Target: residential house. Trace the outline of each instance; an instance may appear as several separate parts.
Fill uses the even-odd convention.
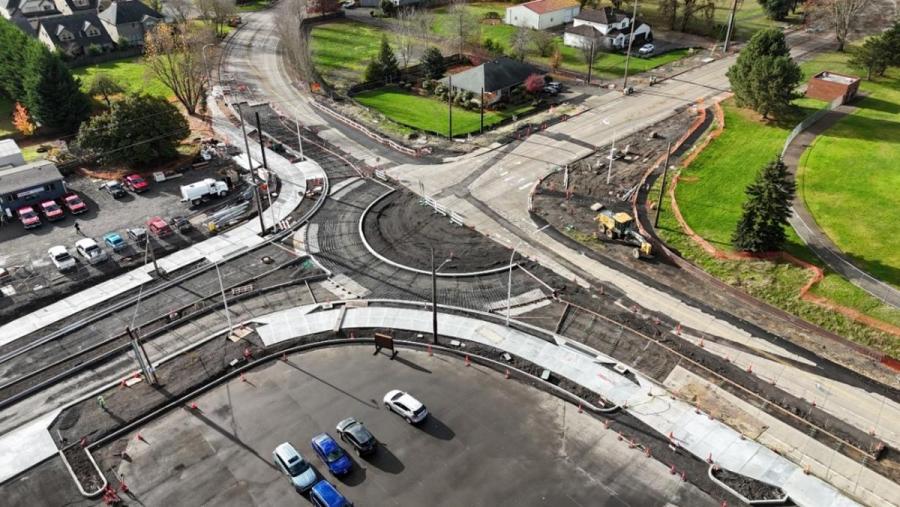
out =
[[[118,0],[113,2],[98,15],[113,41],[120,45],[143,45],[145,34],[163,20],[163,15],[138,0]]]
[[[97,12],[97,0],[54,0],[57,9],[61,14],[66,15],[84,11],[88,11]]]
[[[489,61],[477,66],[441,79],[440,82],[455,89],[462,89],[473,93],[477,95],[483,92],[485,96],[485,104],[492,104],[502,99],[513,88],[523,84],[530,75],[540,73],[540,70],[526,63],[504,57],[500,57],[494,60]]]
[[[609,7],[605,7],[601,9],[585,9],[573,18],[573,25],[565,30],[564,39],[564,45],[572,47],[589,48],[592,42],[597,45],[597,49],[620,49],[627,48],[629,39],[633,30],[635,43],[651,42],[653,38],[651,27],[640,19],[632,20],[631,15],[626,12]]]
[[[108,51],[114,47],[113,41],[95,12],[88,11],[64,16],[57,16],[41,19],[38,29],[38,39],[51,49],[56,49],[62,54],[75,58],[89,54],[95,51]]]
[[[0,0],[0,14],[7,19],[12,19],[18,15],[30,18],[60,14],[53,0]]]
[[[572,21],[575,16],[580,12],[580,3],[576,0],[534,0],[506,8],[504,23],[515,26],[523,26],[541,30],[563,25]]]
[[[0,211],[8,218],[13,218],[17,209],[27,205],[35,206],[42,201],[60,198],[67,190],[64,179],[56,166],[52,163],[45,160],[40,160],[30,163],[0,167]]]

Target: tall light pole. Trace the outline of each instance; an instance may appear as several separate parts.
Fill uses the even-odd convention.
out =
[[[667,145],[666,155],[664,165],[664,171],[662,178],[655,217],[654,222],[654,227],[658,227],[658,223],[661,210],[663,202],[664,190],[665,189],[667,173],[669,165],[669,159],[671,148],[671,140],[668,140]]]
[[[450,258],[445,259],[439,266],[435,267],[434,260],[434,250],[433,246],[429,248],[431,253],[432,281],[432,297],[433,337],[432,339],[434,344],[438,343],[437,305],[436,284],[436,274],[438,270],[451,260]]]
[[[735,21],[735,17],[737,5],[737,0],[733,0],[733,4],[732,6],[726,33],[726,36],[723,47],[723,53],[727,53],[728,47],[732,33],[733,27]]]
[[[453,97],[452,78],[451,74],[448,78],[448,102],[449,106],[448,123],[448,139],[452,141],[452,111]]]
[[[634,36],[637,9],[638,5],[638,0],[635,0],[633,11],[633,15],[630,21],[631,29],[629,37],[629,41],[627,49],[624,70],[623,93],[627,93],[628,67],[630,57],[631,53]]]

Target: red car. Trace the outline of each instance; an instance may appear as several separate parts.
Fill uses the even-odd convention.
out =
[[[76,193],[68,193],[63,196],[63,203],[70,213],[75,214],[79,214],[87,211],[87,206]]]
[[[147,223],[147,228],[150,232],[152,234],[160,238],[168,236],[172,234],[173,232],[169,225],[160,217],[156,216],[149,219]]]
[[[59,220],[64,218],[64,212],[57,202],[53,200],[48,200],[40,203],[40,207],[42,212],[48,221],[54,221]]]
[[[25,229],[31,229],[43,225],[39,215],[35,212],[33,208],[29,206],[25,206],[18,209],[17,213]]]
[[[125,187],[132,191],[136,193],[141,193],[149,189],[149,184],[144,178],[137,174],[131,174],[126,176],[125,177],[123,183]]]

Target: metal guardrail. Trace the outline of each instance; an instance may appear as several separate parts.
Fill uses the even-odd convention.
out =
[[[798,124],[794,128],[788,136],[783,146],[781,156],[783,157],[792,141],[800,134],[821,119],[824,115],[840,106],[844,104],[843,95],[835,99],[819,110],[807,117]]]
[[[308,102],[318,109],[333,117],[364,134],[368,137],[397,151],[411,156],[418,157],[422,154],[420,150],[410,148],[402,145],[388,138],[374,132],[365,126],[351,119],[316,100]]]

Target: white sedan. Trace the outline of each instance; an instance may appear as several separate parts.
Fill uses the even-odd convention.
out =
[[[640,47],[639,51],[638,49],[639,54],[643,55],[647,55],[653,53],[655,49],[654,45],[650,43],[647,43]]]
[[[76,260],[71,256],[66,248],[60,244],[52,247],[48,250],[48,254],[55,267],[60,271],[67,271],[76,267]]]
[[[411,424],[415,424],[424,420],[428,414],[426,407],[420,402],[409,394],[399,390],[390,390],[384,397],[384,404],[387,409],[398,414]]]

